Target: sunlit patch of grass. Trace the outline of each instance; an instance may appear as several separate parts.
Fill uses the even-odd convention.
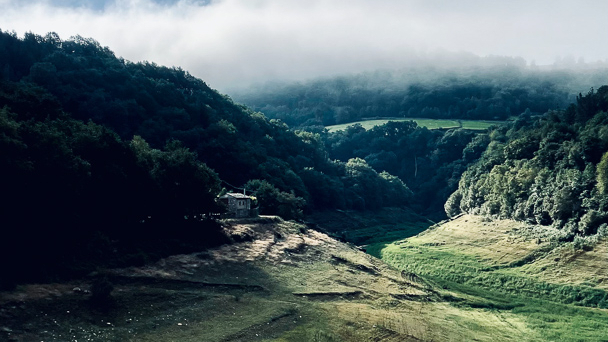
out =
[[[432,119],[424,118],[387,118],[383,119],[363,120],[360,121],[337,125],[327,126],[326,127],[330,132],[334,132],[344,130],[348,127],[359,123],[364,128],[368,130],[376,126],[379,126],[385,124],[390,121],[400,122],[405,121],[414,121],[421,127],[425,127],[429,129],[441,129],[462,128],[472,130],[484,130],[494,125],[498,125],[504,123],[501,121],[469,120]]]
[[[475,120],[460,120],[461,125],[462,128],[472,130],[484,130],[492,126],[497,125],[504,123],[503,121],[495,121]]]

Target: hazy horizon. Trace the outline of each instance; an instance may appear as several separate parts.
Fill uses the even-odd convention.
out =
[[[428,60],[438,63],[473,60],[489,56],[522,57],[528,64],[545,65],[557,63],[608,62],[608,47],[603,41],[608,24],[603,17],[608,11],[608,2],[600,1],[527,1],[519,0],[497,3],[473,0],[454,2],[435,1],[361,0],[314,0],[306,2],[291,0],[104,0],[87,1],[66,0],[0,0],[0,30],[14,31],[21,36],[27,31],[42,35],[55,31],[63,40],[75,35],[93,38],[114,51],[116,55],[132,61],[149,61],[168,66],[179,66],[207,82],[211,87],[221,90],[272,80],[301,80],[344,73],[355,73],[379,69],[400,69]]]

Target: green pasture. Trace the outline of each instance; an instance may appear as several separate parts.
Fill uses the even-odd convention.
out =
[[[438,119],[416,118],[386,118],[382,119],[365,120],[343,124],[329,126],[325,126],[330,132],[334,132],[344,130],[348,127],[359,123],[363,128],[368,129],[385,124],[390,121],[415,121],[419,126],[428,128],[429,129],[440,129],[461,128],[473,130],[484,130],[493,125],[502,124],[504,121],[491,121],[469,120],[448,120]]]

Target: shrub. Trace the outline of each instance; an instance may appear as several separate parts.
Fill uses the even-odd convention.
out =
[[[107,308],[113,301],[111,294],[114,288],[113,284],[105,276],[96,279],[92,284],[91,289],[91,301],[94,306],[100,308]]]

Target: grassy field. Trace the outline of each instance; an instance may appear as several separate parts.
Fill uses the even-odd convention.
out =
[[[419,126],[426,127],[429,129],[440,129],[461,128],[473,130],[484,130],[491,126],[503,123],[502,121],[488,121],[466,120],[442,120],[436,119],[414,118],[387,118],[383,119],[365,120],[344,124],[328,126],[326,128],[331,132],[343,130],[355,124],[361,124],[366,129],[370,129],[376,126],[382,125],[390,121],[415,121]]]
[[[538,341],[538,334],[529,328],[519,315],[506,310],[490,310],[471,299],[473,295],[448,292],[418,277],[402,273],[370,255],[301,224],[268,219],[260,221],[232,220],[225,222],[225,228],[235,242],[197,254],[173,256],[145,266],[106,271],[114,285],[113,302],[104,309],[94,307],[82,291],[74,292],[73,288],[90,289],[89,280],[85,279],[66,284],[37,284],[24,286],[11,293],[0,293],[0,340],[33,341],[113,341],[177,342],[212,341],[232,342],[243,341],[301,342],[376,341],[392,342],[423,341]],[[409,213],[386,213],[394,218],[407,217]],[[370,218],[360,218],[361,222],[372,222]]]
[[[418,274],[452,293],[460,299],[454,301],[454,305],[463,307],[480,308],[512,314],[532,330],[540,341],[608,341],[608,306],[607,277],[608,265],[607,241],[601,242],[591,251],[577,251],[568,245],[555,245],[531,233],[538,228],[511,221],[489,221],[473,216],[463,216],[453,221],[431,229],[417,236],[391,243],[377,243],[368,247],[368,252],[380,258],[389,264],[408,273]]]

